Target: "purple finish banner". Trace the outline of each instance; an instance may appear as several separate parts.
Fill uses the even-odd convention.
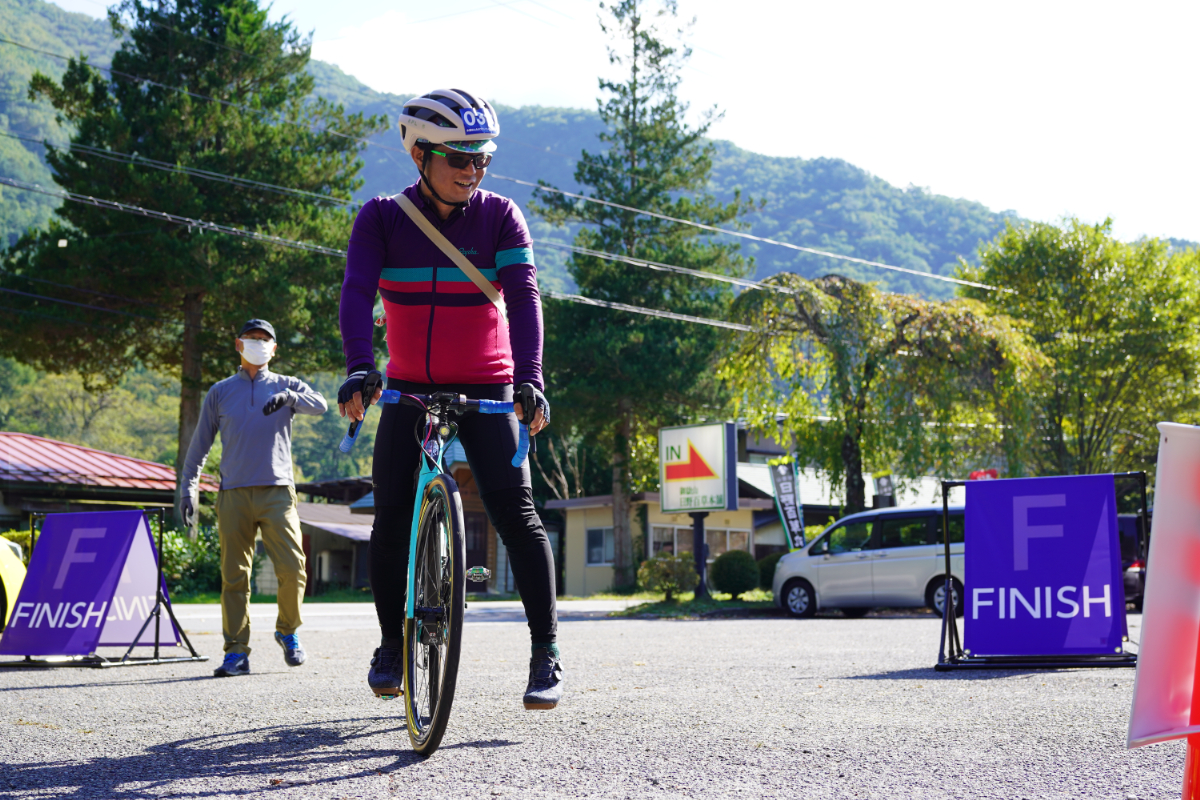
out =
[[[0,638],[0,654],[40,656],[53,655],[89,655],[99,646],[130,644],[152,609],[156,600],[157,558],[150,531],[140,510],[47,515],[8,626]],[[162,642],[169,646],[180,641],[168,615],[163,617]],[[142,646],[154,644],[154,626],[152,622],[137,643]]]
[[[1126,632],[1125,607],[1116,514],[1115,481],[1112,475],[971,481],[966,486],[964,649],[972,656],[1120,654]]]

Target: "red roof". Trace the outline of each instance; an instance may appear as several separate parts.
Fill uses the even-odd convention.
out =
[[[0,432],[0,481],[10,481],[163,490],[175,490],[176,472],[169,466],[23,433]],[[218,491],[216,478],[203,474],[200,487],[204,491]]]

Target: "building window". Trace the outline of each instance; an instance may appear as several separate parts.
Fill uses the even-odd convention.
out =
[[[674,529],[670,527],[654,526],[652,529],[652,547],[651,558],[663,554],[670,555],[675,553],[674,534]]]
[[[744,550],[753,553],[753,538],[750,531],[740,530],[712,529],[706,529],[705,537],[709,550],[707,559],[710,563],[720,555],[730,550]],[[680,527],[675,529],[676,553],[692,553],[695,549],[693,545],[693,529]]]
[[[587,566],[594,566],[611,565],[615,558],[615,542],[612,527],[604,528],[588,529],[586,533],[587,539]]]

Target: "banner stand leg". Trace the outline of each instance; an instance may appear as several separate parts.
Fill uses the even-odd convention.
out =
[[[199,661],[208,661],[207,657],[198,654],[176,619],[171,606],[164,596],[163,587],[162,555],[163,549],[163,533],[165,526],[165,513],[161,507],[157,512],[159,526],[156,558],[158,571],[156,589],[156,603],[136,636],[123,656],[118,660],[104,660],[95,665],[101,667],[130,666],[165,663]],[[164,606],[175,628],[190,651],[190,656],[164,658],[160,655],[161,639],[161,616]],[[154,655],[150,658],[130,656],[152,619],[155,625]],[[147,513],[147,527],[149,527],[149,518]]]
[[[174,615],[173,608],[163,593],[162,549],[165,520],[164,510],[160,508],[156,510],[159,524],[158,546],[156,556],[158,573],[156,603],[130,646],[121,658],[99,656],[93,653],[87,656],[63,656],[35,659],[27,655],[21,661],[0,662],[0,667],[21,668],[85,667],[98,668],[151,665],[171,663],[208,661],[209,657],[198,654]],[[160,655],[161,639],[161,616],[164,606],[174,627],[190,652],[190,656],[164,657]],[[155,621],[154,655],[150,657],[131,657],[131,653],[152,620]],[[147,524],[149,529],[149,513],[143,510]]]
[[[1137,655],[1128,653],[1109,655],[1096,654],[1073,656],[971,656],[963,649],[957,623],[952,583],[948,499],[951,488],[967,485],[965,481],[942,481],[943,511],[943,531],[946,585],[942,629],[938,660],[934,667],[936,671],[1019,669],[1024,670],[1045,669],[1096,668],[1133,668],[1137,666]],[[1188,764],[1194,765],[1196,793],[1188,796],[1186,790],[1189,773],[1185,771],[1185,787],[1184,800],[1200,800],[1200,751],[1193,760],[1193,746],[1189,737]],[[1140,480],[1144,515],[1147,477],[1144,472],[1116,473],[1113,479],[1133,477]],[[1194,737],[1197,741],[1197,749],[1200,749],[1200,737]]]

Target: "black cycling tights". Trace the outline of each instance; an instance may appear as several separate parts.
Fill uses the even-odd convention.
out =
[[[509,555],[512,572],[526,612],[533,643],[556,643],[555,569],[548,537],[533,503],[528,464],[518,469],[510,465],[517,446],[517,423],[514,415],[486,415],[471,413],[459,419],[459,434],[487,513]],[[420,450],[413,431],[422,412],[406,405],[384,405],[376,439],[373,472],[375,515],[370,544],[370,579],[383,638],[397,640],[403,636],[409,544]],[[388,387],[410,393],[428,394],[439,390],[459,392],[473,399],[513,400],[511,385],[423,385],[389,379]]]

